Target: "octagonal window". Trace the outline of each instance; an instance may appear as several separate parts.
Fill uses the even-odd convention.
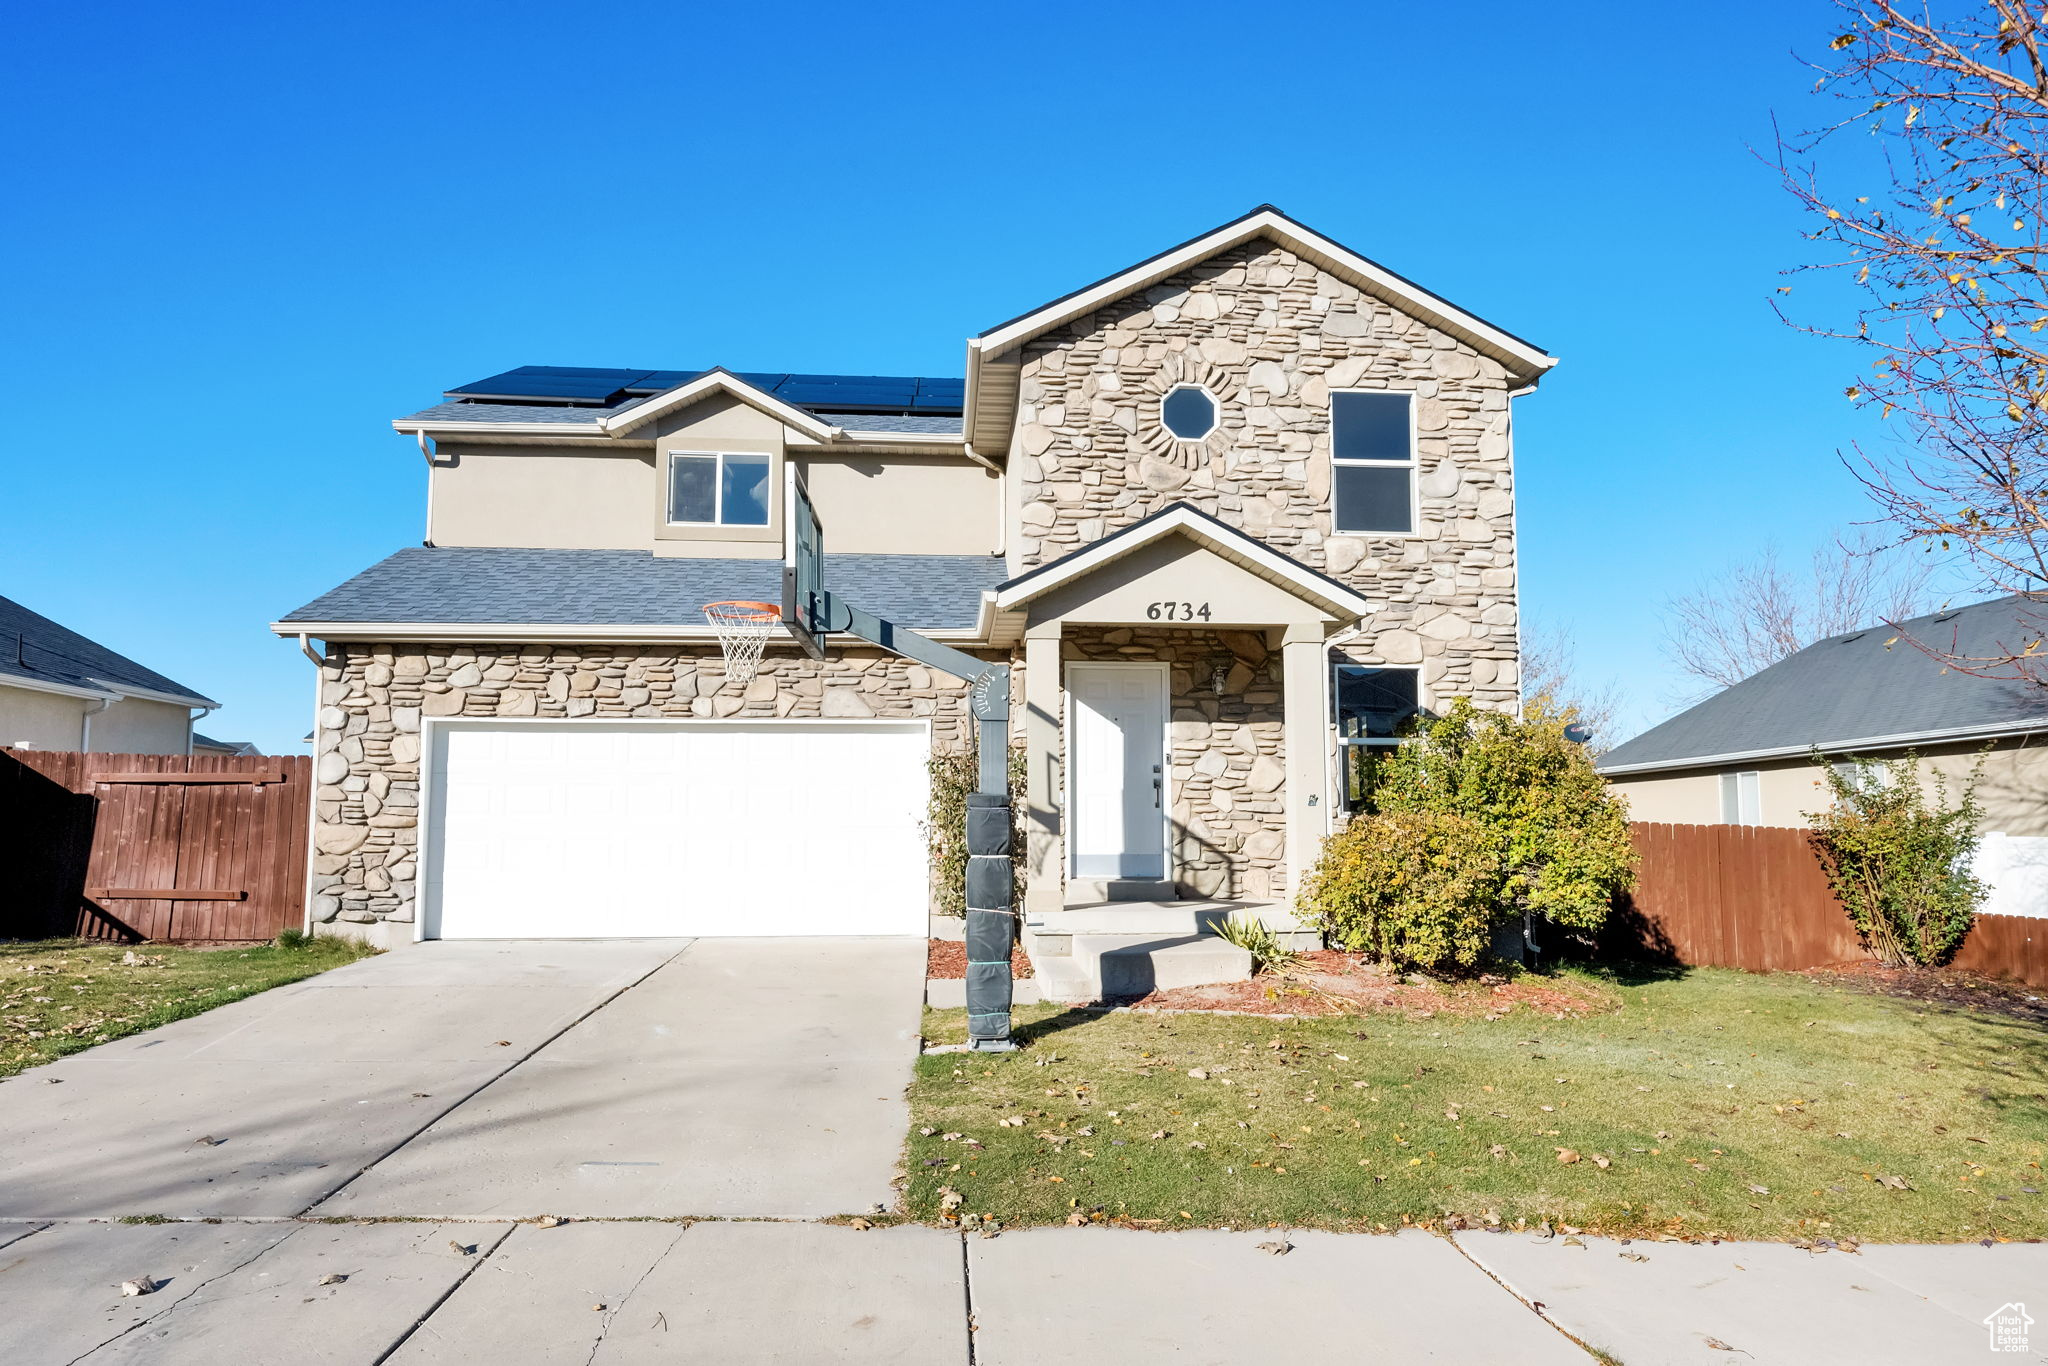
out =
[[[1162,400],[1161,415],[1163,423],[1172,435],[1181,440],[1202,440],[1218,426],[1218,407],[1215,399],[1205,390],[1195,385],[1182,385],[1170,390]]]

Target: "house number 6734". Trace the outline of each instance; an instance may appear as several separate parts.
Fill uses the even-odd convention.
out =
[[[1147,617],[1151,620],[1180,621],[1211,620],[1211,604],[1204,602],[1199,604],[1185,601],[1162,601],[1148,604]]]

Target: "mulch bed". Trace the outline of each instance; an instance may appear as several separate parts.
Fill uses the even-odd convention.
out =
[[[1806,970],[1802,975],[1830,985],[1949,1008],[1999,1015],[2036,1024],[2048,1024],[2048,992],[2019,983],[1996,980],[1957,968],[1894,968],[1867,961]]]
[[[1436,979],[1401,974],[1357,955],[1329,949],[1302,953],[1296,965],[1281,974],[1263,973],[1245,982],[1155,991],[1139,999],[1116,1002],[1143,1009],[1214,1011],[1268,1015],[1332,1016],[1356,1013],[1395,1011],[1420,1018],[1442,1015],[1498,1018],[1519,1007],[1561,1019],[1603,1011],[1610,1002],[1598,989],[1584,983],[1529,974],[1483,974],[1472,978]]]
[[[964,942],[934,938],[928,941],[927,977],[933,979],[965,979],[967,960]],[[1035,974],[1022,946],[1014,944],[1011,958],[1013,979],[1029,979]]]

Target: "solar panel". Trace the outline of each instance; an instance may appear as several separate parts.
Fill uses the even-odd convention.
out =
[[[641,369],[522,366],[445,392],[452,398],[519,398],[533,400],[603,401],[650,372]]]
[[[741,372],[738,378],[787,402],[827,410],[950,414],[959,412],[964,401],[964,381],[952,378]],[[643,397],[664,392],[700,378],[706,370],[648,370],[601,367],[522,366],[445,392],[449,399],[517,399],[532,402],[609,403],[623,396]]]

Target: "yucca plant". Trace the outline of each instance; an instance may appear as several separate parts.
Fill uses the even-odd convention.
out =
[[[1215,927],[1215,933],[1226,942],[1247,951],[1251,956],[1253,974],[1268,972],[1280,973],[1296,965],[1300,959],[1299,953],[1282,945],[1277,935],[1256,916],[1233,912]]]

